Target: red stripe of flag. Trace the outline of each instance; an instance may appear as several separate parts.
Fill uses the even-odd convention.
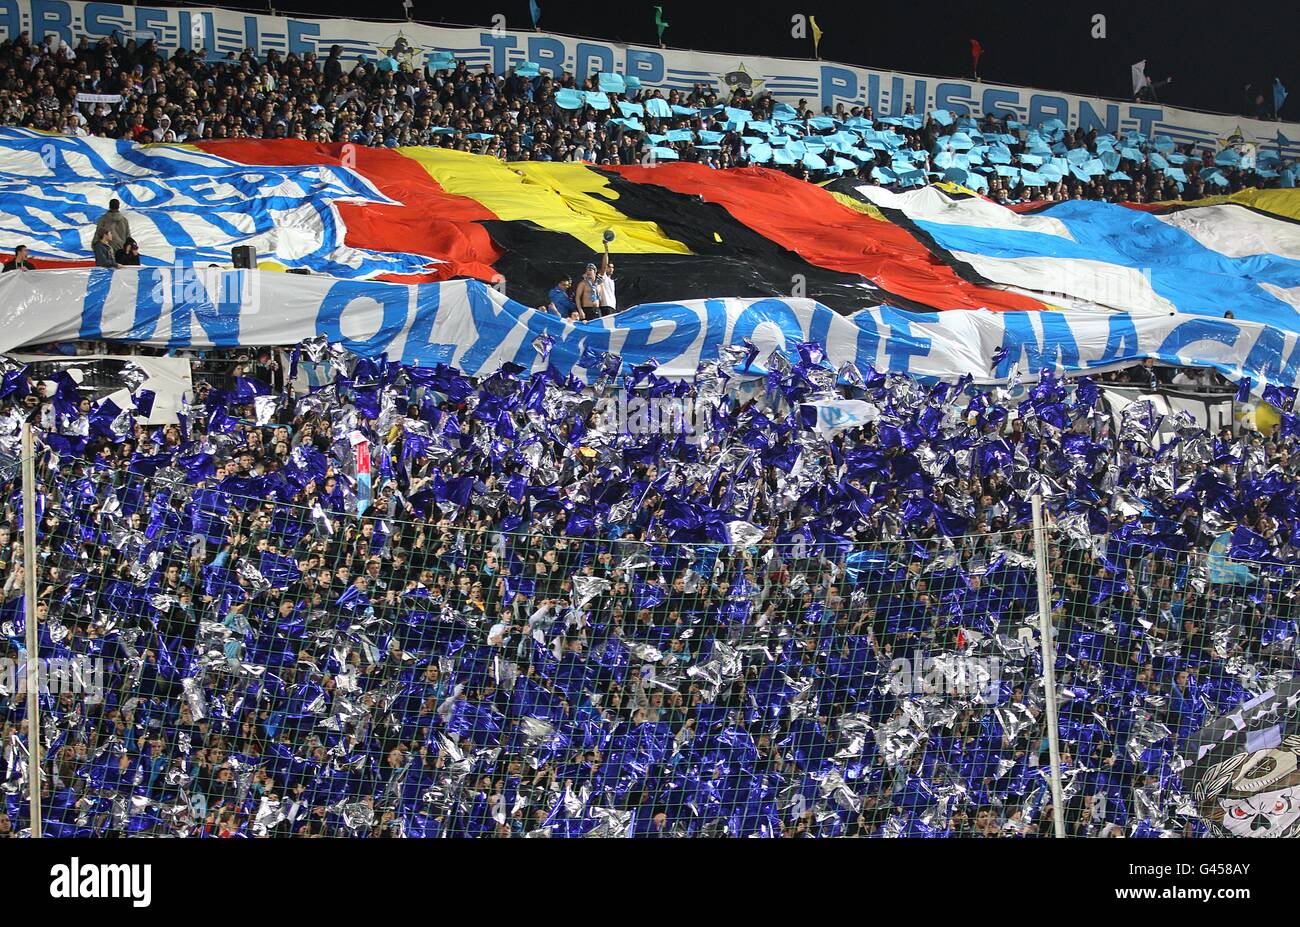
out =
[[[929,251],[907,228],[876,219],[842,205],[830,192],[776,170],[755,167],[718,171],[696,163],[662,163],[651,166],[624,166],[609,168],[634,182],[653,184],[723,206],[736,220],[821,268],[862,275],[889,293],[937,309],[985,308],[1002,311],[1035,311],[1045,308],[1039,300],[967,282]]]

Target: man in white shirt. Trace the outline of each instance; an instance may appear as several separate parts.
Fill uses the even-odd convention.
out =
[[[1184,368],[1172,378],[1172,385],[1188,389],[1197,389],[1207,387],[1211,384],[1208,370],[1203,368]]]
[[[595,279],[594,286],[599,306],[599,311],[602,316],[616,312],[617,306],[615,289],[614,266],[610,259],[608,241],[605,245],[601,268]]]

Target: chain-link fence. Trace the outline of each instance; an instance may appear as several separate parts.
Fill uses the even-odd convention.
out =
[[[1206,544],[1191,547],[1150,516],[1141,530],[1093,537],[1076,515],[1059,522],[1050,548],[1067,829],[1071,835],[1271,836],[1290,830],[1300,810],[1290,802],[1295,767],[1292,681],[1296,673],[1298,564],[1265,555],[1263,539],[1244,525],[1204,537]],[[1271,705],[1256,724],[1242,721],[1243,706]]]
[[[569,536],[493,528],[437,501],[416,517],[386,493],[362,517],[329,482],[313,508],[246,493],[249,477],[223,471],[198,480],[178,466],[128,474],[78,463],[39,476],[37,594],[45,835],[500,836],[1051,836],[1053,809],[1033,530],[992,521],[971,535],[947,536],[933,518],[911,536],[864,546],[808,529],[781,536],[698,529],[716,540],[669,544],[655,527],[619,537],[598,537],[593,525],[569,519]],[[1258,757],[1202,775],[1204,733],[1295,671],[1294,566],[1242,560],[1249,538],[1227,535],[1208,554],[1160,547],[1161,536],[1094,535],[1075,516],[1052,524],[1047,555],[1066,833],[1078,836],[1251,833],[1292,823],[1258,804],[1288,786],[1295,761],[1275,778],[1258,773]],[[2,678],[5,828],[28,827],[22,581],[6,585],[0,619],[10,676]],[[19,557],[16,537],[0,537],[0,552]],[[1216,734],[1215,764],[1232,745]]]

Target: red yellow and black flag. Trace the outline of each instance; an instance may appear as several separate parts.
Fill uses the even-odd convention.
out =
[[[988,307],[997,310],[1043,308],[1038,300],[983,285],[975,276],[948,265],[912,228],[834,188],[824,188],[763,167],[717,170],[689,163],[602,167],[573,162],[503,162],[495,158],[438,148],[371,148],[292,141],[235,140],[200,143],[202,149],[245,165],[345,164],[370,182],[394,204],[339,203],[335,206],[348,231],[345,244],[360,248],[425,254],[432,258],[426,274],[391,279],[409,282],[468,276],[486,280],[505,277],[512,299],[539,304],[562,276],[576,276],[601,254],[609,230],[621,306],[711,297],[808,296],[847,313],[878,303],[923,310]]]

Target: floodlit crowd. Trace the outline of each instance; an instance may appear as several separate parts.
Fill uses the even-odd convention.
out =
[[[817,182],[845,175],[896,188],[946,181],[967,185],[1001,202],[1089,200],[1152,202],[1192,199],[1254,187],[1295,186],[1297,169],[1264,140],[1201,154],[1164,136],[1122,137],[1053,122],[1027,127],[1008,117],[965,118],[948,112],[877,114],[869,107],[779,103],[743,71],[727,75],[728,83],[667,92],[628,86],[619,75],[552,75],[524,64],[500,74],[413,48],[403,40],[373,60],[344,60],[337,46],[325,54],[163,52],[150,40],[64,43],[56,37],[36,43],[25,33],[0,43],[0,123],[51,131],[160,143],[232,138],[286,138],[377,146],[437,146],[488,154],[508,160],[580,161],[610,165],[669,160],[699,161],[717,167],[763,165]]]
[[[1214,830],[1187,803],[1188,744],[1203,725],[1294,671],[1297,433],[1293,393],[1268,392],[1282,419],[1269,433],[1210,434],[1143,401],[1111,406],[1100,381],[1044,379],[1011,392],[831,367],[814,344],[769,357],[730,348],[684,383],[589,352],[572,371],[523,376],[509,366],[487,377],[359,359],[318,339],[298,346],[286,370],[264,353],[219,388],[201,382],[175,424],[143,425],[156,399],[129,362],[116,400],[84,397],[66,370],[48,380],[11,362],[0,381],[0,471],[9,482],[0,530],[0,631],[8,665],[25,659],[25,570],[35,570],[40,658],[81,669],[41,695],[44,826],[50,835],[172,834],[196,837],[1047,836],[1052,824],[1030,497],[1040,492],[1047,508],[1066,828],[1085,836],[1201,836]],[[0,688],[0,838],[27,828],[26,692]],[[37,563],[23,563],[16,476],[22,422],[38,426]],[[833,427],[816,413],[826,403],[849,403]],[[295,391],[307,365],[327,387]]]

